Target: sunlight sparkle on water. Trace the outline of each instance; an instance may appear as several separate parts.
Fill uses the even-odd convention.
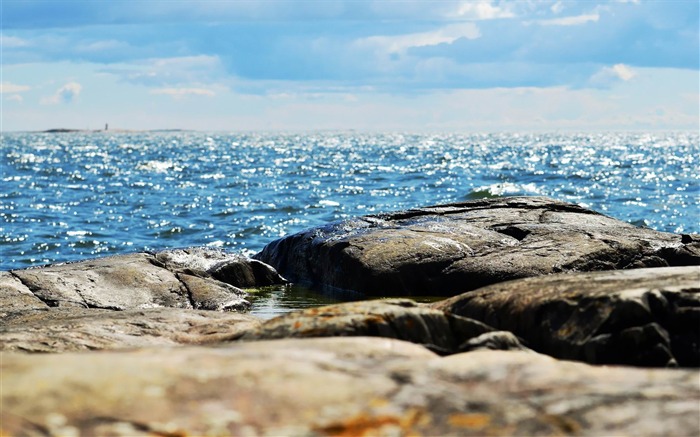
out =
[[[507,134],[441,135],[318,133],[305,135],[184,133],[76,134],[3,134],[3,189],[0,205],[0,243],[3,269],[143,250],[205,245],[252,254],[274,239],[310,227],[354,216],[487,197],[511,195],[542,195],[579,204],[632,223],[670,232],[699,232],[698,133],[582,134]]]

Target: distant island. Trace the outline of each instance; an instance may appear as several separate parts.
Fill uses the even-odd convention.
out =
[[[83,133],[104,133],[108,132],[115,133],[127,133],[150,132],[187,132],[191,130],[183,129],[161,129],[141,130],[125,129],[97,130],[81,129],[59,128],[54,128],[37,132],[44,133],[74,133],[78,132]]]

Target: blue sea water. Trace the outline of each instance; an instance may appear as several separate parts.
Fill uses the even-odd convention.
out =
[[[213,246],[236,252],[255,253],[273,239],[314,226],[353,216],[492,196],[543,195],[575,203],[638,225],[675,233],[700,232],[699,139],[698,132],[672,133],[532,134],[371,134],[367,133],[245,134],[177,132],[105,133],[2,133],[2,191],[0,195],[0,249],[2,270],[115,254],[187,246]]]

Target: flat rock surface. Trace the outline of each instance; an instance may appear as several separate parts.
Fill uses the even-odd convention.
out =
[[[1,434],[8,435],[218,435],[276,436],[487,435],[698,435],[700,391],[696,370],[609,368],[559,361],[535,353],[492,351],[469,352],[442,358],[417,345],[390,339],[355,337],[351,338],[293,339],[234,344],[220,348],[192,347],[152,350],[29,355],[5,352],[0,368],[3,376]]]
[[[346,303],[295,311],[264,322],[256,329],[246,332],[240,339],[249,341],[254,340],[317,337],[374,336],[404,340],[420,344],[434,351],[444,354],[456,353],[460,350],[460,346],[471,339],[494,330],[480,322],[433,309],[408,299],[387,299]]]
[[[240,336],[243,332],[257,327],[260,323],[259,319],[248,315],[235,313],[168,308],[157,308],[117,311],[100,309],[68,308],[48,308],[10,312],[0,309],[0,351],[45,352],[61,352],[85,350],[118,349],[172,346],[182,344],[210,344],[229,340]]]
[[[539,352],[563,359],[579,360],[599,364],[626,364],[642,366],[656,366],[673,365],[700,367],[700,267],[668,267],[660,268],[573,274],[560,274],[501,283],[470,292],[433,304],[433,308],[480,321],[497,329],[509,331],[524,339],[527,346]]]
[[[361,217],[307,230],[270,243],[255,258],[273,266],[287,279],[322,288],[337,288],[377,296],[418,296],[427,295],[450,296],[506,280],[569,271],[589,271],[700,264],[700,237],[696,235],[676,235],[637,227],[578,206],[541,197],[513,197],[481,200]]]

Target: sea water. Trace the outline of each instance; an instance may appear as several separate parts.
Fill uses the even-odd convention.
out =
[[[524,134],[428,134],[331,132],[302,134],[167,132],[125,133],[6,133],[2,134],[2,191],[0,195],[0,253],[2,270],[109,255],[190,246],[209,246],[252,255],[277,238],[311,227],[354,216],[488,197],[519,195],[541,195],[572,202],[634,224],[668,232],[685,233],[700,232],[699,136],[697,132],[668,133]]]

